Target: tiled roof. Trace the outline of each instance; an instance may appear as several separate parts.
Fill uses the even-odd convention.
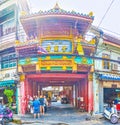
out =
[[[109,34],[109,35],[104,33],[103,38],[108,41],[115,44],[120,45],[120,39],[112,36]]]
[[[56,3],[55,7],[52,9],[45,11],[41,11],[41,10],[37,13],[31,14],[34,15],[53,15],[51,14],[56,15],[69,15],[82,17],[94,20],[94,16],[89,13],[90,14],[85,14],[81,13],[81,14],[78,12],[72,11],[74,10],[70,11],[67,11],[60,8],[57,3]],[[28,16],[30,15],[26,15],[24,16]]]

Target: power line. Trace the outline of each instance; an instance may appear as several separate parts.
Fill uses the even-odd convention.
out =
[[[109,6],[101,20],[98,26],[99,27],[103,21],[105,17],[110,9],[115,0],[112,0],[112,1]]]

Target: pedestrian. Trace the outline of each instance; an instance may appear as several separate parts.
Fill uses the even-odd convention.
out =
[[[44,96],[44,111],[46,114],[47,110],[48,102],[46,98],[46,96]]]
[[[50,108],[51,104],[51,97],[48,97],[48,105]]]
[[[34,118],[38,117],[37,116],[37,114],[39,119],[40,115],[40,102],[36,96],[35,99],[33,102],[33,108]]]
[[[31,96],[29,101],[30,109],[30,113],[33,113],[33,98]]]
[[[0,102],[0,112],[3,108],[3,105],[1,99]]]
[[[39,98],[40,104],[40,112],[43,116],[44,114],[44,99],[43,95],[40,95],[40,100]]]

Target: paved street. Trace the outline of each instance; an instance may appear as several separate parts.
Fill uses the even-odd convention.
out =
[[[67,104],[60,105],[60,103],[53,103],[54,107],[49,108],[46,114],[44,115],[46,116],[42,116],[38,119],[33,119],[33,117],[34,116],[30,115],[21,116],[22,124],[26,125],[30,124],[31,125],[87,125],[85,124],[90,125],[112,125],[109,121],[104,119],[105,118],[98,119],[98,118],[87,121],[84,119],[87,117],[87,113],[83,113],[79,112],[75,109],[70,106],[71,105],[65,105]],[[9,125],[17,125],[14,123],[9,123]],[[118,124],[116,124],[116,125],[120,124],[120,120]]]

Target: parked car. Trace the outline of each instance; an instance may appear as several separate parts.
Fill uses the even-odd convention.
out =
[[[68,104],[69,102],[68,98],[66,97],[62,97],[61,100],[61,104]]]

